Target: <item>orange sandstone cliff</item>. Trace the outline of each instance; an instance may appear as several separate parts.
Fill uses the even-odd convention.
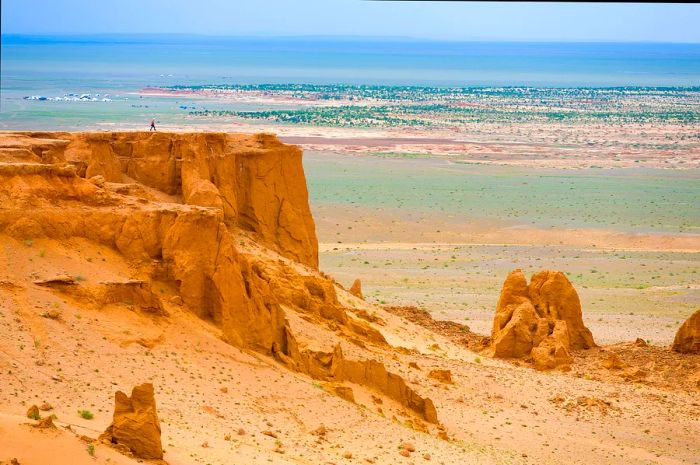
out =
[[[45,185],[53,180],[63,180],[60,186],[71,191],[89,188],[69,180],[74,177],[95,180],[98,185],[104,182],[121,184],[119,193],[129,194],[129,189],[139,190],[144,186],[166,195],[183,204],[210,207],[227,226],[253,232],[261,242],[285,256],[314,268],[318,267],[318,254],[314,223],[308,205],[308,196],[299,147],[282,144],[275,136],[263,134],[252,136],[218,133],[177,134],[135,133],[13,133],[4,135],[0,148],[0,161],[24,162],[22,165],[4,166],[1,174],[6,180],[17,174],[31,175],[21,170],[45,170],[34,175],[48,175],[40,184]],[[144,254],[153,255],[147,239],[138,235],[146,231],[135,231],[132,222],[122,226],[122,247],[132,246],[132,253],[142,246]],[[86,192],[85,200],[97,201],[99,192]],[[26,197],[36,193],[37,187],[22,192]],[[135,197],[148,197],[148,193],[142,192]],[[134,238],[135,244],[125,243]],[[12,193],[11,188],[2,193]],[[71,192],[75,198],[79,192]]]
[[[273,356],[288,368],[331,383],[353,382],[387,395],[430,423],[437,423],[437,413],[431,400],[420,396],[402,377],[391,372],[380,360],[387,343],[378,327],[351,314],[339,301],[333,281],[318,272],[318,248],[298,146],[283,145],[274,135],[246,135],[215,133],[14,133],[0,134],[0,232],[22,241],[40,238],[65,239],[80,237],[118,250],[136,272],[130,280],[119,282],[80,283],[49,276],[41,283],[66,297],[99,306],[118,300],[164,318],[169,317],[150,285],[156,282],[175,289],[177,300],[189,311],[221,328],[223,338],[233,345]]]

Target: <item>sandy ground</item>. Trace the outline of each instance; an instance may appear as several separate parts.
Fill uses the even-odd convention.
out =
[[[64,465],[112,464],[125,465],[139,463],[134,459],[129,458],[101,444],[95,444],[92,455],[88,451],[88,443],[80,438],[78,433],[64,429],[67,424],[53,429],[40,429],[33,427],[34,422],[21,415],[0,414],[0,436],[2,440],[0,447],[0,463],[11,464],[11,459],[16,459],[19,464],[27,464],[38,463]]]
[[[105,279],[128,279],[133,272],[116,252],[81,240],[37,240],[30,245],[4,237],[0,268],[0,395],[1,429],[24,414],[31,404],[51,403],[59,427],[70,424],[79,434],[94,438],[110,423],[114,390],[127,390],[141,382],[154,382],[167,462],[172,464],[279,463],[315,464],[366,463],[516,464],[533,463],[564,464],[608,463],[613,464],[697,464],[700,398],[692,383],[667,383],[662,387],[642,381],[612,381],[594,365],[572,373],[542,373],[475,354],[443,337],[345,295],[346,305],[369,308],[386,322],[381,329],[391,343],[415,350],[387,353],[384,362],[433,400],[450,439],[445,441],[413,429],[408,417],[388,399],[354,386],[357,404],[350,403],[324,391],[323,386],[304,376],[289,372],[271,359],[240,350],[220,341],[217,329],[175,305],[165,304],[170,317],[152,317],[120,303],[97,309],[32,282],[59,273],[81,276],[88,283]],[[44,434],[13,427],[11,436],[1,436],[0,461],[22,456],[21,464],[45,463],[43,448],[24,450],[22,445]],[[686,364],[689,378],[698,377],[699,357],[690,357],[661,364],[651,355],[649,373],[665,373],[666,365]],[[74,463],[89,457],[85,444],[61,434],[57,448],[77,454]],[[454,382],[448,385],[425,377],[431,368],[451,369]],[[112,452],[98,445],[91,463],[110,460]],[[416,452],[400,455],[403,442],[410,442]],[[86,408],[96,416],[86,421],[76,413]],[[61,317],[54,319],[42,316],[49,309],[58,309]],[[313,433],[322,423],[328,431],[322,438]],[[168,303],[171,290],[162,288],[163,301]]]

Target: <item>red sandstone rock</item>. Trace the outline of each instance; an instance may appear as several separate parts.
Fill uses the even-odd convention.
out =
[[[112,423],[100,437],[114,444],[126,446],[134,456],[145,459],[162,459],[163,455],[161,440],[161,434],[160,423],[157,415],[153,387],[149,382],[133,388],[131,397],[118,390],[115,396],[115,408]]]
[[[492,345],[494,356],[502,358],[532,358],[536,369],[547,369],[568,366],[571,362],[570,350],[596,347],[591,334],[583,323],[580,301],[575,290],[562,272],[542,271],[533,275],[529,286],[523,272],[518,269],[510,273],[505,281],[498,302],[492,330]]]
[[[362,292],[361,282],[360,279],[355,279],[349,291],[352,294],[357,297],[361,299],[364,299]]]
[[[700,354],[700,309],[698,309],[681,325],[676,334],[672,347],[675,352],[686,353]]]
[[[40,414],[39,409],[36,405],[32,405],[27,411],[26,415],[27,417],[35,420],[39,420],[40,418]]]
[[[434,379],[443,383],[451,384],[453,382],[451,372],[450,370],[438,369],[434,369],[429,372],[428,377]]]
[[[591,333],[583,324],[580,300],[576,291],[570,282],[562,272],[556,271],[540,271],[531,277],[529,288],[529,296],[539,316],[551,320],[563,320],[567,326],[571,349],[588,349],[596,346]]]

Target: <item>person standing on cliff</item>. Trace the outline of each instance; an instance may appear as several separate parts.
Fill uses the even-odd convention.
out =
[[[150,127],[149,132],[152,131],[156,131],[155,123],[155,119],[152,119],[150,123]]]

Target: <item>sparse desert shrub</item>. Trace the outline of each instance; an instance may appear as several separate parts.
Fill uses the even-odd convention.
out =
[[[87,445],[87,451],[90,456],[94,456],[95,454],[95,449],[94,444],[91,443]]]
[[[93,413],[88,410],[79,410],[78,413],[82,418],[89,420],[93,419],[94,417]]]

